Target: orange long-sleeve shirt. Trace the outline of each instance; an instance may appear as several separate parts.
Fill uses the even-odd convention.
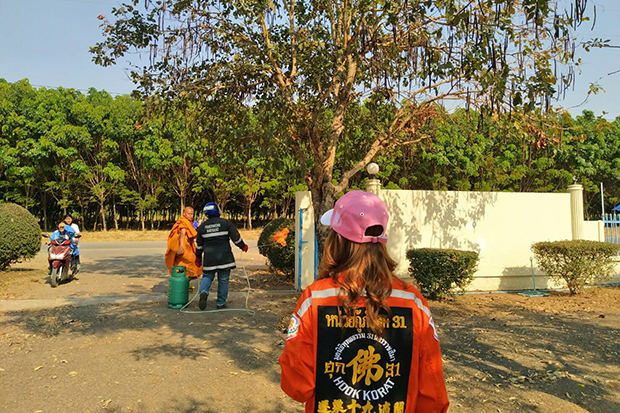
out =
[[[412,286],[399,281],[394,282],[392,293],[387,302],[392,312],[391,317],[384,320],[385,332],[383,337],[377,337],[366,330],[364,299],[360,302],[351,318],[338,313],[339,295],[343,293],[335,282],[329,278],[314,282],[302,294],[290,323],[286,345],[280,358],[281,372],[281,388],[294,400],[306,403],[306,412],[327,413],[401,413],[410,412],[425,413],[446,412],[449,404],[443,376],[440,348],[431,313],[423,296]]]

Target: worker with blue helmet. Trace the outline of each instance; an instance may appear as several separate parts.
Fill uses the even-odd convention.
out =
[[[221,214],[219,208],[215,202],[209,202],[204,206],[203,211],[207,217],[211,217],[220,216]]]
[[[244,243],[239,232],[232,222],[221,217],[221,212],[216,202],[208,202],[202,210],[208,218],[198,228],[196,256],[196,264],[203,267],[203,275],[200,285],[200,293],[199,308],[205,311],[210,288],[217,273],[218,278],[217,309],[226,308],[229,285],[230,270],[236,267],[234,256],[231,249],[230,240],[245,253],[248,249],[248,245]]]

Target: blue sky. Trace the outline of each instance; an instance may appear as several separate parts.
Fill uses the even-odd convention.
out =
[[[105,68],[96,65],[92,62],[89,47],[102,39],[100,21],[96,19],[99,14],[110,14],[110,9],[120,3],[109,0],[0,0],[0,77],[10,81],[28,78],[33,85],[53,87],[60,86],[86,90],[91,87],[106,90],[111,93],[129,93],[134,86],[125,72],[123,65]]]
[[[92,62],[88,48],[102,39],[97,16],[101,14],[110,15],[110,9],[120,3],[112,0],[0,0],[0,77],[12,82],[27,77],[34,86],[56,87],[60,86],[84,90],[93,87],[106,90],[113,94],[129,93],[134,86],[127,76],[127,63],[103,69]],[[605,117],[612,119],[620,115],[620,73],[610,76],[606,74],[620,70],[620,49],[597,49],[588,53],[578,48],[579,57],[583,60],[574,90],[568,91],[565,100],[553,103],[568,108],[572,114],[578,114],[584,109],[593,110],[598,116],[604,111],[608,113]],[[595,37],[610,39],[612,43],[620,45],[620,0],[589,0],[589,6],[597,5],[597,20],[595,30],[590,30],[591,24],[585,22],[577,32],[580,39]],[[579,106],[586,98],[589,85],[596,81],[607,91],[590,97],[587,103]],[[132,59],[140,59],[135,54]]]

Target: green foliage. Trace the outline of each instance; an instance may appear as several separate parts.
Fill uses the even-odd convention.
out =
[[[261,123],[270,119],[266,114],[257,122],[255,112],[260,112],[233,99],[209,102],[209,110],[191,101],[180,99],[168,102],[156,96],[145,102],[126,96],[111,97],[108,93],[92,89],[85,94],[69,89],[34,89],[26,79],[12,84],[0,79],[0,199],[24,205],[38,215],[49,229],[65,213],[78,213],[84,217],[81,224],[90,226],[96,223],[106,229],[111,219],[129,224],[137,219],[143,228],[156,217],[166,216],[170,210],[178,213],[180,205],[202,206],[206,199],[215,199],[226,210],[228,206],[237,220],[243,214],[249,227],[253,215],[262,218],[289,215],[294,195],[289,189],[303,187],[301,169],[290,152],[273,146],[262,130]]]
[[[270,267],[275,270],[283,273],[288,276],[292,276],[294,272],[295,227],[294,220],[283,218],[278,218],[268,223],[261,233],[258,242],[259,253],[268,259]],[[287,243],[283,245],[273,238],[276,234],[286,229],[288,229],[288,233],[285,237],[279,237]]]
[[[132,55],[149,54],[149,61],[131,74],[142,96],[161,96],[165,102],[188,99],[208,111],[211,102],[252,101],[252,107],[271,115],[254,138],[268,138],[262,148],[278,147],[293,153],[305,173],[318,219],[332,204],[335,195],[357,184],[352,178],[382,151],[428,139],[427,126],[437,116],[436,103],[445,99],[464,101],[486,115],[508,113],[537,114],[548,109],[545,104],[553,94],[571,85],[573,77],[557,71],[555,67],[574,64],[573,31],[585,19],[587,0],[558,5],[553,0],[477,1],[448,0],[436,1],[384,0],[355,1],[343,0],[295,2],[279,0],[164,0],[137,7],[139,0],[134,0],[112,10],[111,20],[103,19],[104,39],[90,49],[95,63],[106,67]],[[442,190],[452,185],[459,189],[476,188],[487,189],[484,179],[501,170],[498,186],[523,182],[531,165],[512,166],[528,141],[511,147],[497,165],[485,166],[488,142],[465,135],[455,136],[454,129],[443,136],[442,147],[451,138],[463,149],[449,154],[439,149],[424,160],[432,171],[422,176],[426,184]],[[250,182],[241,183],[245,207],[249,212],[254,196],[262,191],[256,169]],[[444,172],[456,164],[458,176],[451,181],[439,170],[433,171],[435,162]],[[544,160],[534,168],[542,174],[546,167]]]
[[[479,259],[478,253],[471,251],[467,251],[444,249],[421,248],[423,249],[412,249],[407,251],[407,257],[410,262],[409,272],[419,285],[423,294],[430,299],[440,299],[457,288],[463,290],[472,282],[474,273],[476,272]]]
[[[618,249],[616,245],[602,242],[579,240],[572,240],[568,241],[542,242],[533,244],[531,248],[534,253],[538,265],[548,276],[557,281],[564,281],[572,294],[577,293],[585,285],[606,280],[612,277],[615,265],[614,257]]]
[[[33,258],[39,251],[41,247],[41,230],[35,217],[24,208],[18,205],[10,203],[0,203],[0,270],[3,270],[13,263],[24,259]]]
[[[601,117],[596,117],[592,111],[584,110],[582,114],[574,119],[566,114],[561,119],[564,132],[562,136],[562,145],[558,149],[556,159],[556,169],[576,177],[578,182],[584,186],[584,198],[585,210],[587,219],[599,219],[601,215],[600,202],[600,182],[604,184],[606,204],[606,211],[620,203],[620,187],[618,183],[620,179],[620,118],[616,118],[612,123]]]
[[[266,101],[247,106],[232,98],[219,98],[200,103],[180,98],[169,103],[156,96],[144,103],[127,96],[114,97],[91,89],[86,95],[72,89],[34,89],[26,79],[12,84],[0,79],[0,200],[24,205],[49,228],[66,212],[83,215],[82,226],[105,225],[114,217],[126,224],[154,225],[155,218],[178,212],[180,203],[199,207],[212,198],[230,215],[250,226],[255,219],[263,221],[291,214],[295,190],[312,190],[317,181],[306,173],[321,170],[310,157],[303,160],[288,139],[292,136],[304,155],[313,151],[304,141],[308,137],[281,120],[277,110]],[[588,111],[573,118],[567,113],[513,112],[493,115],[474,109],[458,109],[449,113],[439,106],[432,106],[433,118],[417,126],[417,133],[429,137],[414,145],[393,145],[373,157],[381,168],[378,177],[386,189],[460,190],[532,192],[564,192],[575,176],[583,186],[587,220],[600,218],[600,182],[604,182],[606,211],[620,203],[620,118],[611,122]],[[344,130],[335,151],[332,184],[337,185],[346,176],[349,188],[365,188],[366,174],[347,175],[365,154],[365,148],[375,136],[374,121],[386,122],[394,116],[394,108],[375,94],[364,101],[350,103],[344,115]],[[317,122],[330,122],[335,113],[331,109],[317,117]]]

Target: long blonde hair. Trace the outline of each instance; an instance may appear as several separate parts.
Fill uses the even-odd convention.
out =
[[[393,281],[398,280],[393,274],[397,264],[388,254],[385,244],[379,243],[356,243],[348,240],[332,230],[327,237],[319,272],[319,279],[331,278],[345,290],[347,294],[341,304],[347,316],[351,316],[355,305],[365,295],[366,305],[367,329],[382,337],[384,330],[383,317],[379,315],[382,308],[389,316],[391,312],[386,300],[391,294]],[[380,236],[383,231],[381,226],[371,227],[366,231],[368,236]]]

